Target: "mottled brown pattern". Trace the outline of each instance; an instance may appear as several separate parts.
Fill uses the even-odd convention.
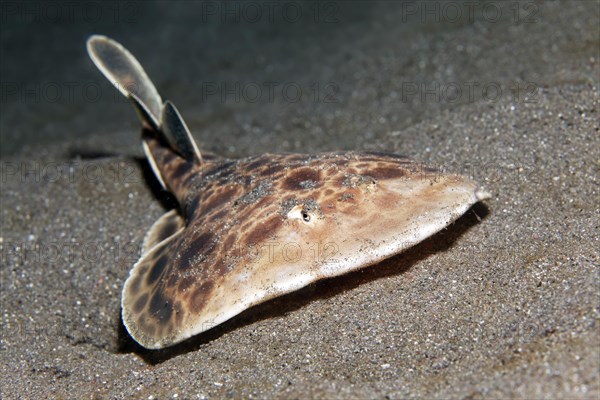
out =
[[[238,160],[211,159],[201,168],[169,154],[170,150],[157,141],[151,147],[157,162],[169,161],[159,166],[163,179],[184,209],[187,220],[185,229],[174,238],[161,254],[154,254],[143,284],[135,276],[126,295],[131,297],[130,323],[153,340],[177,335],[178,330],[203,312],[216,288],[229,279],[229,275],[246,262],[244,257],[238,257],[236,245],[246,249],[265,243],[277,236],[280,229],[286,224],[287,214],[295,205],[301,205],[316,218],[342,211],[353,216],[367,214],[357,205],[364,201],[364,191],[376,187],[378,181],[403,178],[411,175],[411,171],[425,171],[419,165],[394,155],[355,152],[312,155],[269,154]]]
[[[263,222],[258,224],[253,224],[247,229],[244,237],[243,242],[248,245],[256,245],[266,241],[270,238],[274,236],[279,228],[283,222],[283,218],[278,214],[274,214]]]
[[[181,278],[178,285],[177,290],[183,293],[195,283],[195,279],[194,278],[190,276],[186,276],[186,277]]]
[[[214,240],[215,238],[213,234],[209,232],[202,232],[194,234],[191,238],[183,236],[178,244],[174,245],[177,248],[179,256],[178,265],[179,269],[185,270],[195,265],[207,257],[214,246]]]
[[[202,212],[207,213],[207,214],[216,209],[220,209],[225,204],[231,200],[235,194],[239,192],[239,189],[235,187],[227,187],[218,191],[217,195],[213,195],[212,198],[203,203]]]
[[[253,305],[300,288],[319,279],[335,276],[370,265],[399,252],[445,227],[476,202],[490,196],[467,178],[445,174],[397,155],[373,152],[328,153],[313,155],[291,154],[269,154],[237,160],[226,160],[207,154],[201,155],[181,117],[171,102],[163,100],[137,60],[118,43],[106,37],[94,35],[87,41],[88,53],[98,68],[135,106],[142,123],[144,148],[151,166],[161,183],[178,201],[179,209],[166,214],[155,223],[146,236],[141,257],[124,286],[122,301],[122,318],[129,332],[142,345],[149,348],[161,348],[174,344],[223,322]],[[321,249],[335,249],[324,254]]]
[[[143,310],[148,300],[149,294],[147,293],[143,293],[135,302],[133,307],[133,311],[136,313],[141,313]]]
[[[311,166],[307,167],[299,168],[289,172],[280,187],[284,190],[291,191],[302,190],[308,188],[314,188],[320,184],[321,177],[320,170]]]
[[[376,179],[390,179],[399,178],[405,176],[406,172],[396,167],[388,166],[383,167],[379,167],[373,168],[369,170],[369,175]]]
[[[161,255],[151,268],[149,273],[147,276],[146,284],[150,285],[154,284],[160,277],[164,271],[165,268],[167,267],[168,259],[166,254]]]
[[[195,287],[191,296],[190,301],[188,307],[194,310],[202,310],[203,306],[206,304],[207,300],[210,295],[215,283],[211,281],[206,281],[200,283]]]
[[[142,284],[134,275],[126,295],[131,308],[127,314],[131,324],[148,343],[171,343],[211,307],[220,287],[226,287],[234,275],[243,270],[248,262],[248,252],[260,252],[262,245],[279,236],[282,229],[290,224],[287,215],[298,204],[316,220],[340,213],[360,221],[369,221],[378,217],[371,213],[396,207],[403,202],[402,196],[394,193],[381,193],[374,207],[363,208],[361,204],[370,204],[369,193],[378,191],[379,185],[387,181],[437,179],[438,171],[393,155],[353,152],[312,155],[268,154],[234,161],[213,159],[202,167],[196,166],[183,168],[179,158],[165,157],[155,159],[168,159],[180,166],[160,165],[161,175],[183,208],[187,219],[185,229],[174,236],[162,255],[154,254]],[[158,153],[169,151],[158,143],[151,151]],[[328,237],[315,236],[311,239],[316,243],[326,241]],[[179,184],[178,179],[185,179],[188,185]],[[195,175],[182,177],[182,172],[189,174]]]

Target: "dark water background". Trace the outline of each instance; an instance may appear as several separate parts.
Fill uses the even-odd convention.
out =
[[[86,38],[95,33],[105,34],[123,43],[141,61],[163,96],[177,103],[202,148],[233,156],[259,152],[267,142],[274,151],[307,151],[364,147],[391,131],[396,131],[437,114],[485,98],[492,103],[497,96],[527,96],[542,87],[561,82],[583,83],[596,80],[597,65],[580,55],[597,53],[598,2],[504,2],[300,1],[274,2],[262,1],[232,2],[196,1],[51,1],[2,2],[0,81],[0,133],[2,158],[41,147],[102,135],[134,144],[131,132],[138,128],[131,109],[88,60],[85,48]]]

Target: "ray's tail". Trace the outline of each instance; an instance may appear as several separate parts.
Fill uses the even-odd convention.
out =
[[[117,42],[105,36],[95,35],[89,38],[87,42],[87,48],[89,56],[97,67],[104,75],[122,94],[131,100],[137,112],[143,127],[142,135],[144,151],[155,174],[163,187],[173,193],[181,203],[185,195],[185,184],[186,178],[195,173],[202,167],[203,160],[200,152],[187,126],[175,106],[168,100],[163,102],[154,85],[136,58],[125,48]]]

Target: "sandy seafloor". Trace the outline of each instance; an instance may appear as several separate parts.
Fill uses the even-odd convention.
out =
[[[0,352],[0,389],[2,398],[524,398],[598,398],[600,394],[599,172],[600,148],[599,69],[600,7],[597,1],[477,3],[473,20],[439,21],[421,17],[423,3],[414,3],[416,18],[397,2],[329,2],[323,14],[294,23],[281,19],[234,23],[203,14],[202,3],[110,3],[112,7],[134,7],[84,19],[76,6],[56,2],[62,21],[41,12],[23,10],[18,3],[3,2],[1,49],[2,113],[1,267],[2,337]],[[159,351],[144,351],[129,338],[120,321],[120,292],[147,229],[173,203],[158,187],[141,155],[137,124],[131,107],[118,99],[86,57],[83,40],[91,33],[105,33],[119,40],[138,56],[164,96],[173,100],[180,108],[202,149],[234,157],[278,151],[310,152],[346,149],[393,151],[473,176],[494,195],[447,229],[414,248],[369,269],[321,282],[253,309],[179,346]],[[256,101],[207,94],[209,85],[264,85],[267,81],[301,86],[303,98],[293,104],[275,90],[273,102],[264,94]],[[498,96],[475,89],[471,97],[452,88],[502,88]],[[101,88],[100,96],[67,91],[68,86]],[[437,93],[423,98],[407,90],[416,86]],[[314,3],[294,2],[310,16]],[[503,11],[502,19],[493,20],[495,9]]]

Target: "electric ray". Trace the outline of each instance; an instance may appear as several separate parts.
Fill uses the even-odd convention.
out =
[[[180,206],[158,219],[146,235],[141,258],[132,269],[122,292],[122,317],[129,334],[145,348],[156,349],[173,345],[225,321],[254,305],[301,288],[320,279],[339,275],[371,265],[400,252],[446,227],[479,201],[490,197],[477,183],[461,175],[447,174],[399,155],[358,151],[315,154],[269,154],[233,160],[200,153],[183,119],[170,101],[163,101],[138,61],[120,44],[104,36],[92,36],[86,43],[90,57],[103,74],[134,104],[142,123],[142,143],[147,158],[161,185],[174,195]]]

